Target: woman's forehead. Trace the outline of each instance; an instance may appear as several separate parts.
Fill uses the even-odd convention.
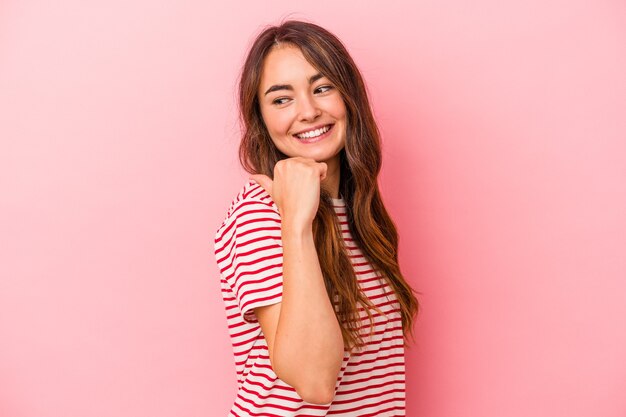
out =
[[[261,71],[260,88],[276,83],[288,83],[305,81],[319,72],[312,64],[308,62],[298,47],[290,44],[274,46],[264,59]]]

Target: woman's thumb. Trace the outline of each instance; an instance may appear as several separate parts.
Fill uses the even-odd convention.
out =
[[[272,189],[273,181],[267,176],[263,174],[256,174],[251,176],[248,178],[255,181],[259,184],[272,196]]]

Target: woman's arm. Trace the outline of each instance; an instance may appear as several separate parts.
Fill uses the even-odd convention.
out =
[[[327,404],[332,401],[337,378],[343,361],[344,349],[341,329],[325,287],[312,232],[312,215],[303,215],[302,211],[297,212],[294,204],[290,210],[285,200],[281,225],[281,232],[283,247],[283,287],[282,303],[256,308],[255,312],[268,344],[270,360],[274,371],[279,378],[293,387],[304,401],[316,404]],[[271,184],[267,183],[262,185],[271,189]],[[300,207],[307,206],[302,199]],[[303,178],[301,173],[295,178]]]
[[[329,404],[334,397],[335,384],[342,364],[344,349],[341,330],[325,288],[315,246],[311,227],[299,227],[283,223],[282,231],[283,251],[283,301],[275,305],[254,309],[266,338],[269,349],[270,361],[277,376],[282,380],[293,387],[304,401],[315,404]]]

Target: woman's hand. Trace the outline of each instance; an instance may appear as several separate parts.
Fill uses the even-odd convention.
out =
[[[292,227],[305,227],[311,225],[319,207],[321,181],[325,179],[327,171],[327,164],[323,162],[316,162],[313,158],[293,157],[276,162],[274,169],[274,181],[262,174],[253,175],[249,177],[259,183],[270,195],[278,207],[282,221]]]

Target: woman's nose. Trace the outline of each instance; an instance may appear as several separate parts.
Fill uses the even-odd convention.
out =
[[[307,95],[302,97],[298,101],[298,111],[300,120],[304,120],[307,121],[316,119],[321,113],[321,111],[313,98]]]

